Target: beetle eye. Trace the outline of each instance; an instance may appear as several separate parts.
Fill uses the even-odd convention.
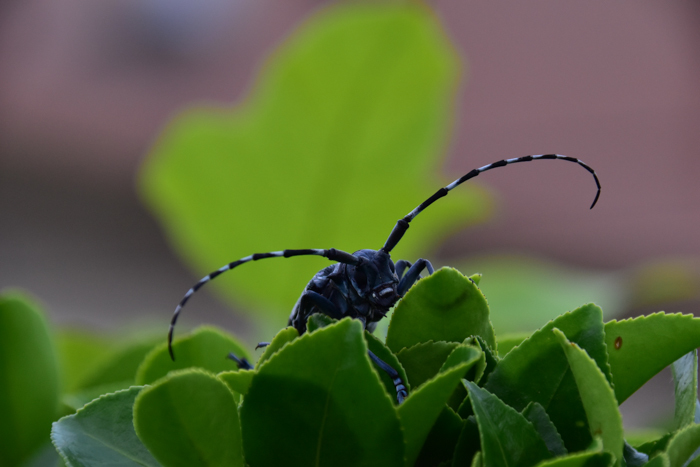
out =
[[[365,272],[360,270],[356,270],[354,277],[355,281],[357,285],[360,289],[364,289],[366,287],[367,283],[367,278]]]

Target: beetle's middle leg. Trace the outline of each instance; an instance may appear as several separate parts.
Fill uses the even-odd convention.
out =
[[[233,352],[230,352],[226,357],[234,361],[235,361],[239,369],[250,370],[252,370],[254,367],[250,364],[246,358],[240,358],[236,356]]]
[[[401,404],[407,396],[408,392],[402,379],[398,372],[392,367],[388,364],[376,356],[372,351],[368,350],[368,354],[371,360],[381,368],[391,378],[396,390],[398,403]]]
[[[431,263],[427,260],[421,258],[416,261],[401,278],[398,286],[397,291],[400,296],[403,296],[408,290],[420,277],[420,273],[425,269],[427,269],[429,274],[433,274],[434,269]],[[401,263],[401,259],[397,264]],[[407,264],[411,263],[405,262]]]

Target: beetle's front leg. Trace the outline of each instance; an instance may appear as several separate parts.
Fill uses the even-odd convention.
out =
[[[345,316],[343,314],[334,303],[322,295],[312,290],[307,290],[302,294],[300,307],[304,310],[310,310],[312,306],[316,306],[321,310],[323,314],[335,319],[341,319]]]
[[[395,267],[395,271],[397,276],[399,280],[401,280],[407,268],[410,268],[412,265],[412,263],[406,260],[401,259],[396,262]]]
[[[415,262],[401,279],[397,288],[397,293],[401,296],[405,295],[409,288],[418,280],[423,269],[427,269],[429,274],[433,274],[434,270],[432,264],[428,260],[420,258]]]

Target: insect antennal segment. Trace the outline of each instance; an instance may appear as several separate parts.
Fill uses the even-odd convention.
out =
[[[172,345],[175,325],[183,308],[191,296],[203,286],[223,273],[245,263],[262,259],[280,257],[288,258],[298,256],[320,256],[325,257],[332,261],[348,264],[357,265],[362,263],[362,259],[344,251],[331,248],[332,249],[310,249],[288,250],[253,254],[227,264],[216,270],[204,277],[188,290],[174,311],[171,321],[168,334],[168,348],[171,359],[174,361],[175,357]]]
[[[520,162],[527,162],[537,160],[562,160],[576,163],[585,169],[593,175],[597,190],[594,200],[590,207],[591,210],[596,204],[600,196],[601,186],[596,173],[592,168],[580,160],[572,157],[555,154],[543,154],[541,155],[531,155],[515,158],[501,160],[472,170],[463,176],[444,187],[440,189],[430,197],[397,222],[381,250],[389,253],[399,242],[407,230],[411,222],[415,217],[432,204],[439,199],[445,196],[453,189],[465,182],[477,176],[481,173],[492,169]]]

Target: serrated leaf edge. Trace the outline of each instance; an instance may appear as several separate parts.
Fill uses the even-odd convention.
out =
[[[77,416],[81,412],[85,410],[89,406],[100,401],[102,399],[117,394],[130,391],[134,388],[139,388],[141,390],[149,385],[133,385],[128,388],[101,395],[86,404],[71,414],[67,415],[52,423],[52,427],[50,435],[50,439],[52,444],[64,462],[69,467],[74,467],[63,451],[57,444],[57,442],[54,437],[54,426],[64,419]]]

